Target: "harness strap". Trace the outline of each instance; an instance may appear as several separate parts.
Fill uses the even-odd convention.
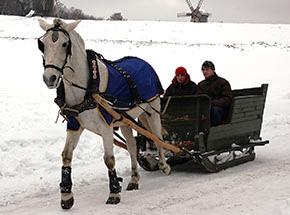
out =
[[[95,73],[99,70],[97,61],[98,57],[97,53],[92,50],[86,50],[87,55],[87,59],[89,68],[89,78],[87,86],[88,86],[87,92],[85,97],[90,97],[91,95],[91,93],[98,92],[99,92],[99,88],[98,90],[100,80],[99,76],[96,74]]]
[[[88,89],[79,85],[76,84],[70,81],[62,75],[62,79],[66,81],[71,85],[80,89],[87,91]]]

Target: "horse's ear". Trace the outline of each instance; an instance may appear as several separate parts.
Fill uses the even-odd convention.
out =
[[[65,29],[69,32],[75,29],[77,26],[81,21],[82,20],[77,20],[77,21],[67,24],[66,25]]]
[[[51,24],[49,24],[42,19],[38,19],[39,24],[41,28],[45,31],[47,31],[48,28],[49,30],[50,25]]]

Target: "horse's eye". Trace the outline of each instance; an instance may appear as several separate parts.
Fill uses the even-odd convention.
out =
[[[65,43],[62,44],[62,47],[66,47],[67,45],[66,41]]]

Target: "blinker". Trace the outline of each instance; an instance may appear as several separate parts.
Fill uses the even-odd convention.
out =
[[[38,48],[43,54],[44,52],[44,45],[42,41],[41,42],[41,38],[38,38]]]

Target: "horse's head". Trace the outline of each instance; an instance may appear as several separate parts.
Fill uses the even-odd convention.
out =
[[[61,76],[62,76],[65,68],[69,58],[72,53],[72,47],[70,33],[73,29],[74,30],[80,21],[76,21],[68,24],[59,19],[54,20],[53,24],[48,24],[43,20],[39,18],[39,24],[42,29],[47,32],[43,36],[38,39],[38,45],[39,49],[43,52],[43,64],[44,68],[43,79],[48,88],[52,89],[58,87],[60,83]]]

